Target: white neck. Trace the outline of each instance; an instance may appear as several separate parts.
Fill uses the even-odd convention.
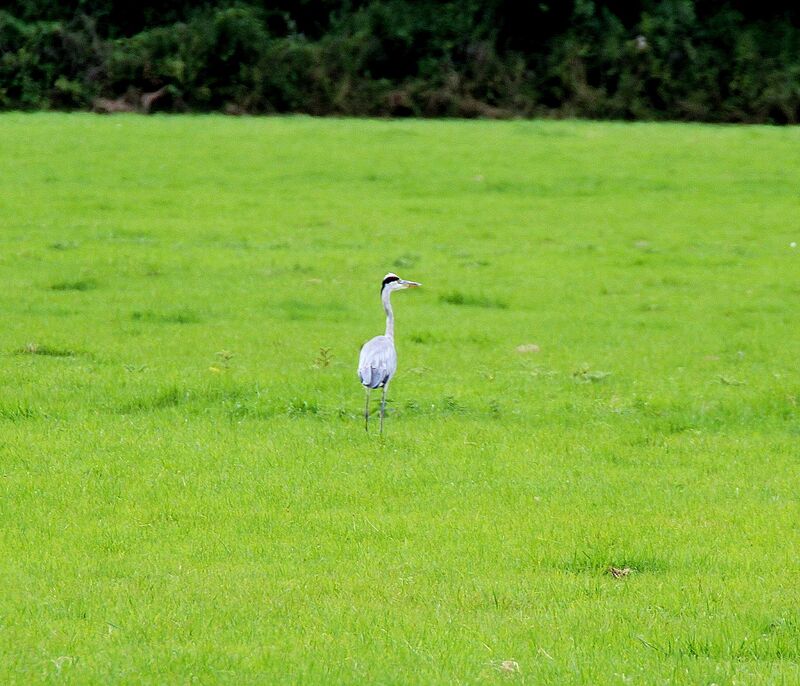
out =
[[[391,290],[388,288],[384,288],[381,295],[382,302],[386,313],[386,329],[385,336],[393,340],[394,330],[394,318],[390,298]]]

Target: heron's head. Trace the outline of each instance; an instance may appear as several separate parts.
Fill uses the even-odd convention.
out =
[[[402,279],[393,273],[389,273],[382,279],[381,294],[386,290],[392,291],[410,288],[414,288],[422,285],[418,282],[410,281]]]

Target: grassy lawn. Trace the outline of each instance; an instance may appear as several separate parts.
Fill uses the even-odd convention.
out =
[[[0,679],[1,683],[402,684],[797,684],[800,674],[800,247],[800,129],[574,122],[443,122],[7,114],[0,116],[0,577]],[[363,393],[355,372],[360,344],[384,330],[378,287],[387,270],[425,286],[393,295],[399,362],[383,441],[363,430]]]

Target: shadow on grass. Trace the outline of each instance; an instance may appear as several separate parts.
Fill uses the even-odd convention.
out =
[[[77,352],[70,349],[62,348],[34,343],[29,343],[14,352],[17,354],[24,355],[36,355],[60,358],[68,358],[77,356]]]
[[[458,291],[454,291],[440,296],[440,301],[446,304],[461,306],[468,306],[495,309],[508,309],[508,303],[504,301],[490,298],[486,296],[465,294]]]
[[[346,305],[339,301],[317,302],[311,302],[294,299],[290,299],[282,301],[278,306],[281,313],[281,318],[291,321],[320,320],[337,320],[341,319],[342,315],[348,311]]]
[[[120,413],[124,414],[128,414],[146,411],[157,411],[165,408],[176,407],[186,402],[189,396],[187,392],[175,386],[173,386],[157,391],[152,395],[134,399],[122,405],[119,409]]]
[[[426,331],[419,332],[410,334],[410,340],[414,343],[423,345],[440,343],[441,339],[433,333]]]
[[[36,410],[27,405],[17,404],[19,405],[4,406],[0,406],[0,420],[15,422],[36,418],[42,415]]]
[[[740,636],[735,636],[706,627],[699,627],[688,635],[671,637],[665,641],[658,641],[640,636],[636,637],[645,647],[668,657],[697,658],[720,660],[731,660],[750,661],[761,660],[768,661],[787,660],[796,661],[800,655],[800,646],[797,641],[798,622],[796,617],[780,616],[763,626],[751,625],[748,630],[742,627]]]
[[[696,431],[718,431],[727,429],[761,425],[768,423],[783,425],[800,422],[800,408],[795,397],[790,394],[769,391],[746,397],[713,398],[698,402],[684,402],[677,400],[653,401],[637,401],[633,406],[634,411],[652,431],[668,435],[679,434]],[[738,387],[731,387],[731,393],[736,393]]]
[[[360,419],[362,410],[354,405],[350,407],[322,405],[317,397],[287,396],[271,395],[257,387],[246,385],[209,386],[204,388],[189,388],[173,384],[147,392],[141,396],[130,399],[116,406],[115,411],[120,414],[133,414],[175,409],[190,415],[219,413],[232,420],[263,420],[281,416],[292,418],[312,418],[322,420],[339,419],[345,421]],[[435,402],[419,403],[413,399],[397,406],[390,398],[387,403],[387,414],[401,416],[472,416],[485,419],[496,419],[502,415],[502,410],[494,400],[481,408],[467,406],[452,396],[446,396]],[[377,396],[373,396],[373,403],[378,403]]]
[[[82,292],[96,289],[98,285],[94,279],[79,279],[72,281],[63,281],[54,283],[50,286],[50,290],[57,291],[78,291]]]
[[[666,571],[668,566],[665,560],[648,551],[642,552],[632,552],[613,549],[596,549],[594,550],[576,550],[571,559],[565,561],[559,566],[566,571],[575,574],[607,574],[609,569],[628,569],[632,573],[656,573]]]
[[[143,311],[135,311],[130,315],[133,321],[156,323],[192,324],[201,322],[200,316],[192,310],[185,309],[164,313],[153,312],[149,310]]]
[[[188,388],[175,385],[169,385],[123,403],[116,408],[119,414],[133,414],[179,408],[183,412],[194,415],[215,412],[225,413],[230,419],[264,419],[278,414],[257,389],[243,386],[233,386],[197,388]]]

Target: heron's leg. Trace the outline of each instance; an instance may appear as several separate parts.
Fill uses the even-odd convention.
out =
[[[366,386],[366,396],[365,419],[365,431],[368,431],[369,412],[370,394],[370,388]]]
[[[383,434],[383,425],[385,413],[385,407],[388,384],[384,384],[381,401],[380,416],[380,431],[381,437]]]

